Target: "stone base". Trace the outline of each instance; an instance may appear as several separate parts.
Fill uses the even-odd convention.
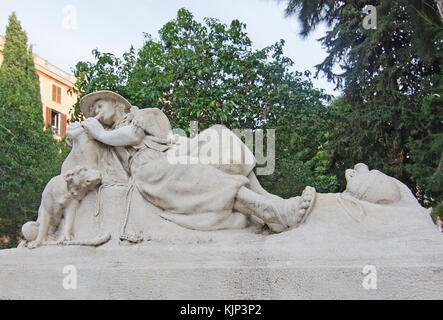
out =
[[[425,208],[411,206],[388,206],[365,204],[363,219],[345,212],[334,194],[318,194],[315,207],[305,223],[296,229],[279,234],[256,234],[253,228],[242,230],[229,230],[205,232],[185,229],[160,217],[157,210],[134,200],[129,229],[143,232],[144,241],[136,245],[122,246],[118,241],[124,214],[124,203],[119,196],[124,190],[110,188],[103,191],[108,201],[102,203],[101,214],[95,215],[95,200],[91,195],[82,203],[83,209],[77,214],[75,235],[80,239],[89,239],[106,232],[111,234],[111,241],[98,248],[70,246],[65,247],[49,246],[31,250],[24,248],[0,251],[0,299],[298,299],[443,299],[443,236],[432,223]],[[71,275],[62,273],[66,265],[73,265],[77,271],[77,290],[64,290],[63,280]],[[377,290],[366,290],[363,285],[366,275],[362,272],[367,265],[376,266]]]
[[[154,243],[125,247],[92,248],[84,247],[46,247],[30,251],[26,249],[0,250],[0,299],[443,299],[443,259],[441,242],[437,245],[423,241],[419,244],[432,247],[422,252],[415,251],[418,243],[411,243],[409,254],[393,255],[389,248],[393,241],[387,241],[387,252],[378,257],[364,253],[366,248],[360,247],[363,253],[352,257],[338,247],[332,248],[327,244],[317,252],[282,248],[277,252],[271,250],[273,244],[265,241],[261,244],[244,244],[229,248],[215,244],[202,244],[197,246],[181,245],[168,246]],[[375,265],[377,274],[377,290],[368,290],[363,287],[364,276],[362,272],[365,265]],[[77,290],[67,290],[63,289],[63,279],[69,274],[63,274],[63,268],[67,265],[73,265],[77,270]],[[380,246],[380,242],[372,242],[373,246]],[[439,247],[440,252],[429,253]]]

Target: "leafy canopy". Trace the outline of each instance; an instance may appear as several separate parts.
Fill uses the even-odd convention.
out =
[[[313,87],[308,74],[292,71],[293,62],[283,54],[284,40],[259,50],[254,50],[245,30],[246,25],[235,19],[228,25],[207,17],[203,23],[194,20],[193,15],[185,9],[179,9],[176,19],[165,24],[159,31],[159,39],[154,39],[151,35],[145,34],[145,44],[137,51],[132,47],[120,59],[109,53],[104,53],[94,50],[95,62],[78,62],[75,73],[78,79],[77,87],[82,95],[102,88],[113,90],[128,98],[130,102],[141,107],[157,107],[163,110],[169,118],[173,126],[189,131],[190,121],[198,121],[200,130],[220,122],[230,128],[253,129],[276,129],[276,140],[277,170],[273,175],[260,178],[268,189],[282,195],[293,195],[302,191],[308,177],[319,190],[335,190],[335,177],[326,175],[323,169],[315,170],[324,166],[324,156],[317,154],[323,147],[327,130],[324,118],[327,112],[323,103],[330,97]],[[76,117],[82,117],[77,105]],[[312,163],[308,167],[304,162],[311,159]],[[312,128],[314,121],[318,125],[317,129]],[[319,175],[325,179],[315,179]]]
[[[327,58],[317,66],[317,71],[323,73],[343,91],[343,97],[336,100],[331,114],[335,129],[331,133],[331,143],[328,149],[332,155],[330,167],[332,172],[338,172],[359,162],[366,162],[371,166],[392,175],[406,183],[422,201],[438,202],[443,200],[442,175],[441,171],[443,158],[442,127],[443,123],[442,92],[442,18],[434,0],[393,0],[389,1],[363,0],[334,1],[328,0],[287,0],[287,15],[297,15],[302,25],[302,35],[306,36],[321,23],[326,23],[331,28],[320,41],[327,51]],[[377,18],[376,29],[364,29],[362,23],[365,16],[363,10],[366,5],[376,6]]]

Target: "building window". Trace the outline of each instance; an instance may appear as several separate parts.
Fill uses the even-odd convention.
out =
[[[55,85],[53,85],[52,88],[52,99],[54,102],[61,103],[61,88]]]
[[[53,109],[46,107],[46,111],[45,124],[47,129],[50,126],[53,134],[58,136],[60,137],[64,137],[66,133],[67,121],[67,115],[64,114]]]
[[[53,110],[51,110],[51,125],[53,134],[60,135],[60,123],[61,125],[60,113],[57,112]]]

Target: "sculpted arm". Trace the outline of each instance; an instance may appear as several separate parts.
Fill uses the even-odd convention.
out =
[[[129,125],[113,130],[108,131],[103,128],[99,121],[94,118],[88,118],[83,122],[83,126],[90,135],[95,139],[107,145],[114,146],[129,146],[136,145],[140,144],[142,140],[145,136],[144,130],[140,128]]]
[[[129,125],[121,128],[110,131],[105,130],[97,137],[93,137],[97,140],[105,144],[112,146],[127,146],[131,145],[131,146],[140,144],[145,135],[142,129],[137,128],[133,128],[133,127]]]

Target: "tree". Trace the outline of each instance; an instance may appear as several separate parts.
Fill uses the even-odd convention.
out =
[[[442,21],[435,0],[417,0],[367,1],[357,0],[341,1],[319,0],[288,0],[287,15],[297,15],[302,24],[302,35],[307,36],[319,23],[326,22],[331,30],[320,40],[328,54],[324,61],[317,66],[317,73],[322,72],[344,92],[343,97],[336,101],[332,114],[335,129],[331,133],[331,142],[329,149],[332,154],[331,172],[341,171],[358,162],[366,162],[372,167],[382,170],[405,182],[423,202],[427,198],[433,202],[443,200],[441,175],[441,137],[443,120],[441,89],[441,71]],[[368,5],[376,6],[377,20],[376,29],[365,29],[362,24],[365,15],[362,10]],[[440,179],[437,185],[433,179]]]
[[[198,121],[201,130],[219,122],[232,129],[277,129],[276,151],[278,168],[276,174],[261,179],[267,189],[285,196],[299,194],[305,185],[306,177],[316,176],[302,163],[315,157],[321,148],[325,130],[321,133],[307,130],[314,116],[319,119],[326,114],[324,103],[329,97],[322,92],[314,89],[306,74],[291,71],[293,62],[283,55],[284,40],[260,50],[253,50],[251,42],[245,31],[246,25],[235,19],[228,25],[207,17],[204,24],[194,20],[192,14],[185,9],[179,9],[176,19],[165,24],[159,31],[159,39],[155,41],[151,35],[145,34],[145,44],[136,52],[133,47],[120,59],[109,53],[103,53],[93,50],[97,62],[78,62],[75,72],[79,93],[84,94],[101,89],[113,90],[123,95],[132,103],[140,107],[159,107],[170,118],[172,126],[190,131],[190,121]],[[314,185],[321,189],[333,189],[334,182],[330,185]],[[77,105],[76,117],[81,116]]]
[[[16,247],[21,225],[27,221],[36,219],[41,195],[45,185],[53,176],[59,174],[61,162],[66,154],[66,149],[52,138],[50,130],[43,132],[43,123],[39,81],[34,65],[32,51],[27,45],[27,37],[14,13],[10,16],[6,34],[4,53],[4,61],[0,69],[0,237],[8,243],[0,242],[0,247]]]
[[[20,23],[17,19],[16,14],[12,13],[9,18],[9,22],[6,31],[6,40],[4,46],[4,60],[0,70],[0,104],[4,105],[7,100],[9,104],[16,105],[24,104],[41,112],[42,108],[40,94],[39,79],[35,69],[31,46],[27,48],[27,35],[22,29]]]

